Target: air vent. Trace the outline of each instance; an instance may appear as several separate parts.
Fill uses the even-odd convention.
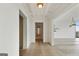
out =
[[[8,56],[8,53],[0,53],[0,56]]]

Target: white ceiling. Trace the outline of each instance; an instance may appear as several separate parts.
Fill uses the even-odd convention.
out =
[[[45,17],[55,18],[59,16],[61,14],[67,11],[72,8],[72,7],[76,5],[77,4],[71,3],[44,3],[44,7],[40,9],[41,8],[38,8],[36,3],[29,3],[31,4],[27,4],[33,18],[41,18],[47,16]]]

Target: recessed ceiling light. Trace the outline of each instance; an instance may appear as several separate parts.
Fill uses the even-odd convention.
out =
[[[37,3],[37,7],[39,8],[43,8],[43,3]]]

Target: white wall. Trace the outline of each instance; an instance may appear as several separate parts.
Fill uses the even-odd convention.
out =
[[[46,17],[45,20],[45,32],[46,30],[45,35],[45,42],[49,42],[53,47],[54,44],[54,37],[53,26],[54,22],[53,24],[53,20],[52,20],[48,17]]]
[[[0,53],[8,53],[9,57],[11,55],[17,55],[15,56],[19,55],[19,16],[18,18],[19,13],[18,8],[17,8],[11,4],[0,4]]]
[[[52,46],[54,46],[54,21],[52,19],[50,22],[50,38],[51,36],[50,41]]]
[[[54,38],[75,38],[75,33],[76,27],[75,26],[71,27],[68,26],[71,24],[72,18],[73,17],[75,21],[78,20],[79,20],[79,3],[78,5],[72,8],[63,14],[58,17],[59,18],[53,19],[55,20],[54,23],[55,24],[57,28],[60,28],[56,31],[58,32],[54,32]]]
[[[27,34],[26,36],[27,38],[27,43],[28,41],[27,46],[25,43],[24,48],[28,48],[30,43],[30,32],[29,28],[30,30],[29,24],[30,26],[30,16],[29,18],[30,14],[26,5],[27,4],[0,4],[0,53],[8,53],[9,56],[18,56],[19,54],[19,8],[24,14],[26,18],[27,16],[27,32],[26,30]]]

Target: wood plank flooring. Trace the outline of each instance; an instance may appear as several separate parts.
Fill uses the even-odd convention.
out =
[[[61,51],[62,53],[63,51],[63,55],[66,56],[79,56],[79,38],[73,38],[75,39],[69,38],[70,39],[66,38],[62,38],[64,39],[55,39],[55,48]]]
[[[62,52],[61,52],[55,48],[50,46],[49,44],[37,43],[34,44],[33,42],[30,46],[30,47],[27,52],[27,50],[20,51],[22,52],[21,55],[26,56],[53,56],[62,55]]]
[[[79,41],[72,40],[68,39],[69,40],[65,39],[61,40],[63,39],[59,40],[58,38],[55,42],[55,46],[52,46],[48,44],[40,43],[34,43],[36,44],[32,43],[30,44],[29,49],[25,50],[27,49],[21,50],[21,55],[24,56],[79,56]],[[77,43],[76,44],[76,42],[77,42]]]

